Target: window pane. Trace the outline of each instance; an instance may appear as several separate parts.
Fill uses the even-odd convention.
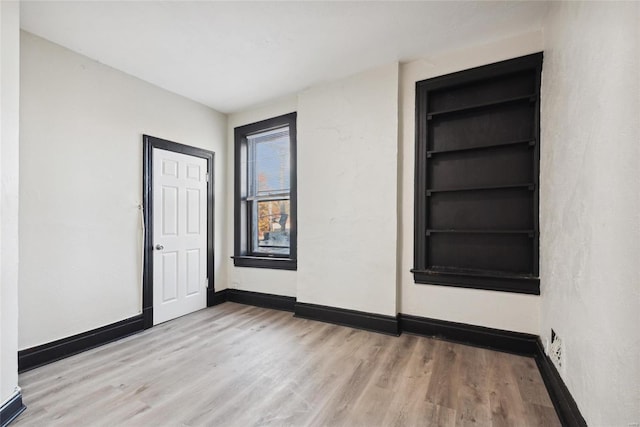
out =
[[[289,128],[285,127],[249,136],[248,141],[250,145],[250,150],[249,167],[251,171],[252,180],[250,191],[250,195],[255,196],[261,196],[286,193],[290,191],[290,151]]]
[[[290,239],[290,204],[289,200],[279,200],[275,201],[261,201],[256,203],[256,220],[254,223],[254,252],[284,255],[289,255]]]

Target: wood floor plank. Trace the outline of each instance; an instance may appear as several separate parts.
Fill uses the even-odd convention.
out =
[[[443,406],[455,410],[456,406],[458,389],[460,380],[459,371],[460,359],[461,355],[460,352],[462,347],[445,341],[437,341],[435,351],[436,355],[429,384],[429,388],[425,397],[426,401],[437,406]]]
[[[468,426],[553,426],[560,425],[533,359],[407,334],[395,337],[292,317],[291,313],[248,306],[228,302],[160,325],[133,336],[22,374],[19,379],[28,410],[15,421],[15,426],[174,426]]]
[[[544,383],[536,364],[534,360],[530,358],[520,358],[514,360],[511,366],[512,374],[516,380],[521,397],[523,401],[534,404],[551,408],[553,405],[545,388]]]
[[[489,403],[490,401],[487,391],[489,383],[489,362],[490,352],[486,350],[464,346],[459,346],[458,350],[460,354],[459,367],[459,381],[457,385],[457,395],[455,408],[457,412],[456,421],[456,425],[461,426],[491,425],[491,412]]]

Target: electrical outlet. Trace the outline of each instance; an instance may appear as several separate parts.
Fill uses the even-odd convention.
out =
[[[559,370],[563,370],[564,362],[564,349],[560,338],[552,328],[551,331],[551,342],[549,350],[549,356],[558,369]]]

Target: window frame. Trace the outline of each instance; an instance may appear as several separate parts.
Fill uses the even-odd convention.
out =
[[[296,158],[297,130],[296,126],[297,112],[287,114],[234,128],[234,254],[233,258],[235,267],[247,267],[292,270],[297,270],[297,179]],[[253,237],[251,233],[251,223],[253,219],[248,205],[253,203],[257,204],[260,199],[248,200],[250,180],[248,164],[249,153],[248,144],[248,137],[255,134],[286,126],[289,128],[290,187],[289,196],[289,217],[290,228],[289,237],[290,243],[288,255],[262,253],[253,251]]]

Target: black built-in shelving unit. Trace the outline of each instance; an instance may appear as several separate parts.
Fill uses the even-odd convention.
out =
[[[414,277],[416,283],[435,284],[535,294],[539,294],[538,264],[539,252],[539,227],[538,214],[540,81],[542,65],[542,52],[531,55],[418,82],[416,86],[416,151]]]

